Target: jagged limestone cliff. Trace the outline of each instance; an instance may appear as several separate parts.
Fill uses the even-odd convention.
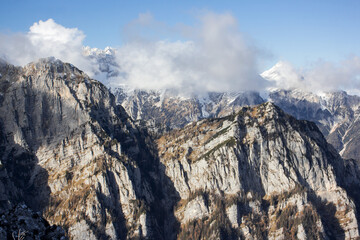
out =
[[[100,83],[91,79],[72,65],[51,58],[32,63],[22,68],[0,62],[0,200],[1,208],[11,210],[15,204],[23,201],[35,211],[40,211],[50,224],[61,225],[70,239],[132,239],[137,238],[160,239],[281,239],[297,238],[302,239],[353,239],[359,237],[358,220],[356,208],[359,204],[359,162],[350,160],[345,162],[325,140],[315,124],[297,120],[285,114],[273,104],[268,103],[252,108],[246,108],[225,118],[203,120],[186,126],[182,129],[169,132],[155,141],[144,130],[139,130],[121,106],[116,105],[114,96]]]
[[[72,239],[110,239],[147,236],[153,237],[162,236],[161,227],[154,214],[162,214],[153,210],[151,204],[158,198],[157,191],[158,186],[157,181],[158,169],[145,135],[139,132],[122,108],[115,105],[114,98],[102,84],[90,78],[70,64],[66,64],[54,59],[43,59],[38,62],[29,64],[23,68],[17,68],[5,64],[1,66],[2,82],[0,107],[1,117],[1,149],[2,173],[1,199],[4,204],[22,200],[36,211],[40,210],[50,223],[63,226]]]
[[[202,239],[241,236],[247,239],[280,239],[298,238],[305,239],[341,238],[352,239],[358,237],[359,233],[355,204],[347,194],[344,179],[356,179],[345,174],[343,161],[336,152],[326,141],[314,123],[299,121],[284,113],[277,107],[269,102],[252,108],[245,108],[238,113],[225,118],[205,120],[191,124],[181,130],[171,132],[158,139],[159,152],[161,161],[166,167],[166,173],[172,181],[181,198],[175,209],[176,216],[181,223],[180,236],[188,237],[198,234]]]
[[[277,90],[270,93],[270,97],[272,101],[286,112],[299,119],[303,119],[315,122],[330,144],[331,143],[343,158],[350,158],[359,159],[359,147],[360,143],[359,138],[359,118],[360,96],[350,95],[343,91],[324,93],[320,95],[295,89],[296,90]]]

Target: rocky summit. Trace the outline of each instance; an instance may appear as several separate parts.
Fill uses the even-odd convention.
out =
[[[327,141],[314,123],[297,119],[285,113],[273,103],[265,103],[252,107],[244,107],[228,112],[225,117],[204,119],[188,124],[179,123],[179,128],[165,133],[159,130],[156,140],[151,133],[157,125],[148,130],[146,123],[141,129],[117,102],[113,94],[101,83],[92,79],[72,65],[52,58],[46,58],[19,68],[0,61],[0,215],[0,236],[17,236],[22,233],[26,239],[39,239],[47,236],[52,239],[182,239],[359,239],[360,163],[356,160],[344,160]]]
[[[198,236],[203,239],[235,239],[239,238],[252,239],[353,239],[359,236],[357,212],[354,200],[355,192],[345,191],[357,185],[359,176],[353,162],[344,161],[326,141],[314,123],[296,120],[269,102],[252,108],[244,108],[239,112],[224,118],[205,120],[190,125],[181,130],[171,132],[161,137],[158,141],[160,159],[180,196],[180,200],[175,207],[175,214],[181,223],[179,235],[186,239],[192,236]]]
[[[127,113],[135,120],[139,126],[146,126],[149,131],[157,136],[174,129],[183,128],[186,124],[206,118],[223,117],[238,111],[245,106],[254,106],[268,101],[272,102],[283,109],[286,113],[290,114],[298,119],[311,121],[315,122],[326,138],[328,142],[332,144],[342,157],[347,158],[359,159],[359,152],[360,142],[358,134],[359,130],[360,97],[355,95],[350,95],[343,91],[328,92],[317,94],[297,89],[288,90],[278,89],[270,89],[266,96],[261,96],[256,92],[247,92],[217,93],[213,92],[203,93],[202,95],[182,96],[169,90],[159,90],[155,91],[143,90],[133,90],[124,86],[120,88],[113,88],[112,91],[116,98],[117,103],[123,106]]]
[[[115,98],[104,85],[90,78],[70,64],[66,64],[51,58],[41,60],[21,68],[16,68],[10,65],[1,65],[1,71],[1,145],[1,178],[0,195],[2,207],[8,208],[20,201],[24,201],[26,205],[37,211],[41,211],[43,215],[50,223],[62,226],[71,239],[120,239],[150,236],[155,239],[163,235],[160,217],[164,215],[162,207],[154,204],[159,202],[160,180],[158,166],[146,134],[140,133],[123,109],[115,104]]]

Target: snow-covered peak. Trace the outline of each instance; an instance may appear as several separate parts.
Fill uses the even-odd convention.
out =
[[[83,48],[83,54],[86,56],[97,57],[99,56],[104,57],[104,55],[114,55],[115,49],[110,47],[109,46],[104,49],[94,48],[92,48],[88,46],[84,47]]]
[[[303,78],[295,69],[290,63],[284,61],[280,61],[271,68],[268,70],[264,71],[261,75],[263,78],[271,82],[273,82],[274,86],[275,87],[281,89],[290,89],[302,87],[301,86],[303,79]]]
[[[88,46],[83,47],[83,55],[89,59],[91,63],[93,76],[96,79],[100,81],[110,88],[118,87],[117,85],[121,84],[116,81],[113,84],[112,78],[116,78],[120,74],[121,70],[116,60],[115,55],[116,49],[109,47],[104,48],[106,49],[91,48]]]

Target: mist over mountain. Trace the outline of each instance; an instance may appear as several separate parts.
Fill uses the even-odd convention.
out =
[[[210,117],[222,117],[239,110],[244,106],[250,106],[269,101],[273,102],[287,112],[299,119],[314,121],[328,140],[338,151],[343,157],[359,159],[357,150],[360,145],[357,136],[357,121],[359,112],[360,98],[356,95],[351,95],[343,91],[334,90],[329,92],[325,86],[321,91],[311,91],[312,85],[288,63],[280,62],[270,69],[262,73],[262,77],[277,87],[272,87],[259,93],[255,91],[203,92],[188,94],[176,89],[164,89],[156,90],[137,89],[127,85],[114,86],[110,83],[120,74],[114,58],[113,49],[107,49],[107,51],[87,49],[87,55],[97,62],[99,69],[97,74],[103,76],[116,97],[118,103],[122,105],[133,119],[139,121],[143,120],[147,127],[157,132],[184,127],[187,123]],[[356,88],[351,90],[356,93]]]
[[[306,92],[320,93],[338,91],[346,91],[352,94],[359,95],[359,90],[360,61],[359,57],[355,56],[338,63],[334,63],[321,61],[315,63],[308,69],[296,69],[288,62],[281,61],[279,62],[271,68],[263,72],[261,76],[265,79],[273,82],[273,87],[289,90],[294,89],[300,89]]]
[[[96,52],[103,56],[110,48],[103,50],[101,54],[97,49],[92,50],[82,45],[86,34],[76,28],[66,28],[51,19],[34,23],[27,34],[5,35],[0,38],[0,56],[15,65],[24,65],[31,61],[35,61],[39,58],[53,56],[66,62],[70,62],[78,66],[91,76],[105,82],[114,85],[125,84],[132,87],[150,90],[157,89],[176,89],[186,93],[191,93],[203,91],[228,91],[232,89],[251,90],[266,88],[267,82],[259,76],[258,66],[259,56],[263,55],[261,51],[251,44],[239,30],[236,19],[231,14],[219,14],[208,12],[199,17],[199,27],[184,27],[185,40],[172,41],[166,40],[140,40],[136,36],[122,46],[113,49],[111,53],[119,74],[110,79],[98,75],[99,67],[92,58],[86,57]],[[152,16],[139,15],[139,19],[135,20],[133,28],[144,26],[151,27],[153,20]]]
[[[257,91],[261,92],[269,88],[294,89],[300,89],[311,92],[344,90],[353,94],[358,94],[359,85],[360,63],[359,57],[355,55],[346,58],[338,62],[331,62],[320,60],[302,68],[295,68],[289,62],[281,61],[272,68],[264,72],[260,68],[271,53],[263,49],[245,34],[241,30],[237,21],[230,13],[220,14],[209,12],[205,12],[199,17],[197,26],[184,26],[172,29],[181,35],[181,40],[155,39],[145,34],[147,29],[166,29],[162,23],[157,21],[150,13],[142,14],[125,28],[124,34],[129,36],[127,42],[118,47],[108,47],[103,50],[84,46],[85,33],[76,28],[67,28],[57,23],[51,19],[34,23],[26,34],[2,34],[0,38],[0,57],[15,65],[24,65],[39,58],[52,56],[78,66],[90,76],[101,81],[108,86],[116,87],[124,84],[132,88],[147,90],[153,90],[174,89],[187,95],[211,92],[246,91]],[[111,66],[111,75],[104,74],[104,69]],[[282,72],[276,77],[269,77],[272,72]],[[108,62],[106,66],[101,61]]]

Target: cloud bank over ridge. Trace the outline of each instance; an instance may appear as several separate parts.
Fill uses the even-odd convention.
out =
[[[315,62],[309,69],[296,69],[289,63],[281,62],[260,76],[259,64],[266,56],[240,30],[236,19],[230,13],[221,14],[207,12],[200,16],[197,26],[184,26],[174,28],[155,20],[150,13],[139,14],[139,18],[125,26],[124,31],[126,42],[122,46],[115,48],[112,53],[120,75],[110,78],[108,83],[113,86],[124,84],[134,88],[147,89],[166,89],[170,88],[187,93],[196,93],[208,91],[237,91],[254,90],[261,91],[268,87],[287,88],[285,89],[298,88],[310,91],[320,91],[345,90],[355,92],[360,88],[360,59],[356,55],[338,63],[322,61]],[[0,57],[15,65],[24,65],[39,58],[53,56],[63,61],[71,63],[88,73],[92,77],[102,80],[95,62],[84,54],[84,44],[85,34],[77,28],[67,28],[57,23],[52,19],[40,21],[32,25],[27,33],[5,34],[0,34]],[[182,37],[178,40],[165,40],[166,33],[171,31]]]
[[[255,90],[264,88],[267,82],[259,76],[258,63],[260,53],[255,47],[250,45],[238,29],[236,20],[231,14],[217,14],[209,12],[199,17],[199,27],[187,27],[187,40],[170,41],[166,40],[143,39],[139,42],[133,37],[121,47],[115,49],[115,58],[121,72],[120,76],[112,79],[112,84],[126,84],[136,88],[149,89],[155,89],[172,88],[187,92],[206,91]],[[66,28],[49,19],[50,20],[34,23],[27,34],[0,35],[0,56],[12,63],[18,65],[23,65],[38,58],[52,56],[73,64],[86,71],[89,75],[96,77],[92,64],[94,64],[83,55],[83,41],[86,35],[76,28]],[[140,17],[127,27],[127,31],[131,33],[131,28],[138,29],[144,26],[148,28],[164,28],[165,25],[154,20],[150,13],[138,15]]]
[[[350,93],[360,95],[360,58],[356,56],[352,56],[340,62],[336,63],[324,61],[320,61],[313,63],[308,69],[297,69],[292,66],[291,63],[283,61],[278,62],[274,67],[262,73],[262,77],[272,82],[272,86],[275,87],[285,89],[291,89],[295,88],[313,92],[324,92],[341,90],[345,90]]]
[[[267,82],[259,76],[258,62],[261,54],[255,47],[250,45],[238,29],[236,20],[229,14],[221,14],[207,13],[200,18],[200,23],[199,27],[187,27],[187,35],[190,40],[184,41],[141,41],[129,42],[117,50],[117,58],[122,70],[125,73],[120,81],[141,88],[149,89],[154,88],[158,89],[169,88],[181,89],[188,92],[192,92],[201,90],[206,91],[254,90],[262,89],[266,87]],[[143,23],[143,16],[137,21]]]

